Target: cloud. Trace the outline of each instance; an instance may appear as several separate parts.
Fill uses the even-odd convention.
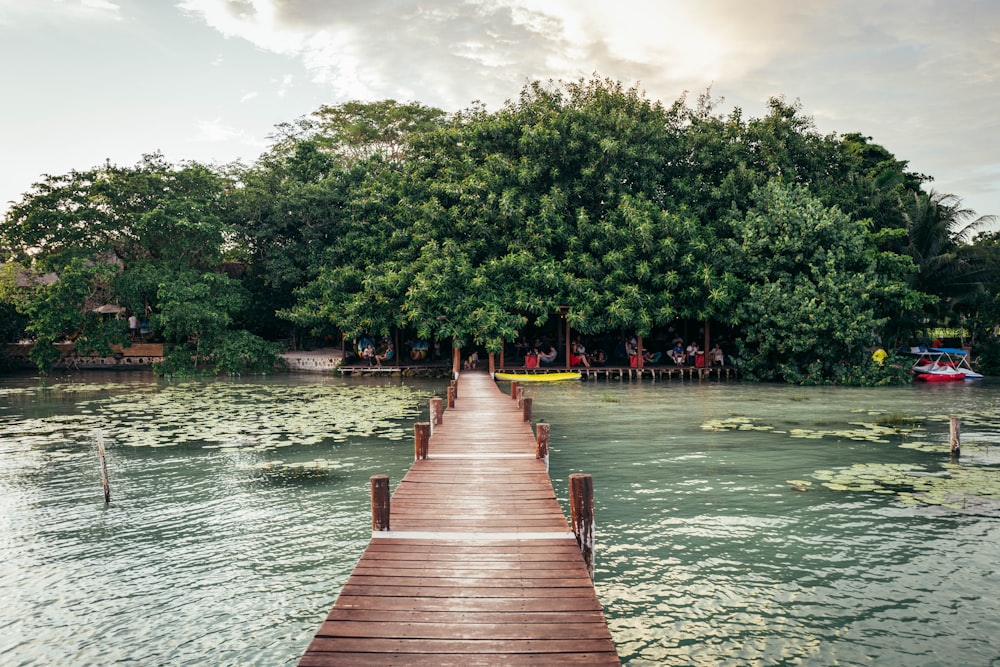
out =
[[[292,89],[294,81],[294,76],[291,74],[286,74],[281,79],[275,92],[276,96],[280,98],[286,96],[288,92]]]
[[[937,175],[944,190],[968,187],[1000,197],[989,177],[998,161],[990,139],[1000,131],[994,110],[1000,107],[1000,6],[990,0],[842,0],[733,2],[729,0],[617,0],[369,0],[363,4],[322,0],[182,0],[178,6],[224,35],[303,63],[314,84],[330,92],[334,101],[389,98],[418,101],[452,111],[480,100],[493,107],[517,95],[525,81],[584,78],[597,74],[640,86],[652,97],[670,104],[686,91],[696,95],[708,89],[725,99],[724,110],[739,105],[751,116],[763,113],[766,99],[777,94],[800,100],[822,132],[862,132],[909,161],[914,169]]]
[[[196,122],[197,134],[192,138],[188,139],[188,143],[235,144],[263,148],[267,143],[250,135],[243,129],[224,123],[223,119],[219,117],[211,120],[201,120]]]

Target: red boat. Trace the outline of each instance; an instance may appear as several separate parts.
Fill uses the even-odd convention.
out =
[[[966,373],[955,368],[954,364],[940,363],[944,352],[933,349],[922,349],[918,351],[911,350],[909,354],[914,354],[918,357],[911,369],[916,380],[927,382],[941,382],[964,381],[966,377]]]

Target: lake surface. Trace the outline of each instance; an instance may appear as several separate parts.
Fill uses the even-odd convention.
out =
[[[552,425],[552,476],[561,499],[571,471],[594,475],[598,536],[597,588],[623,662],[635,665],[1000,665],[1000,409],[1000,384],[984,382],[867,390],[699,382],[634,383],[612,381],[529,387],[536,418]],[[144,374],[92,372],[42,380],[29,376],[0,377],[0,650],[2,665],[295,665],[369,539],[368,478],[386,472],[396,484],[412,461],[412,423],[426,418],[428,397],[443,393],[444,382],[289,376],[231,381],[165,382]],[[963,455],[959,467],[949,465],[947,416],[963,415]],[[96,448],[99,436],[107,445],[112,503],[104,506]]]

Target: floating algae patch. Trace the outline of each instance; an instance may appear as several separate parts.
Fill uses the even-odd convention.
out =
[[[310,461],[287,462],[280,460],[272,460],[256,464],[252,467],[266,478],[292,478],[315,477],[325,477],[344,469],[353,468],[353,462],[335,461],[323,458],[318,458]]]
[[[714,431],[731,431],[735,430],[746,431],[774,431],[773,426],[759,424],[760,419],[743,416],[730,416],[730,417],[718,419],[709,419],[702,422],[701,427],[703,430]]]
[[[107,441],[120,445],[139,447],[164,447],[184,445],[224,450],[269,451],[284,447],[346,441],[351,438],[372,436],[400,441],[408,436],[403,422],[421,415],[420,406],[433,394],[397,384],[378,386],[283,385],[190,382],[164,387],[158,391],[117,395],[86,400],[78,403],[81,414],[57,416],[7,422],[0,420],[0,437],[14,439],[19,446],[31,448],[92,443],[94,429],[101,428]]]
[[[882,423],[852,422],[848,425],[852,428],[833,429],[811,428],[790,428],[778,431],[774,425],[761,424],[759,419],[743,416],[732,416],[727,418],[706,420],[701,424],[702,429],[712,431],[768,431],[777,434],[787,434],[790,438],[805,439],[821,439],[828,438],[885,443],[890,443],[889,436],[920,437],[918,431],[920,427],[916,419],[911,419],[907,422],[911,426],[904,427],[898,424],[889,425]]]
[[[867,463],[836,470],[820,470],[812,474],[814,478],[821,481],[822,486],[835,491],[866,492],[897,496],[900,501],[907,504],[940,506],[956,510],[966,510],[1000,506],[1000,469],[992,467],[966,466],[946,464],[940,472],[931,472],[924,466],[915,464]]]

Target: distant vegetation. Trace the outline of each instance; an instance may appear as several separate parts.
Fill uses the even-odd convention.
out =
[[[745,118],[739,108],[724,113],[709,95],[664,105],[614,81],[595,79],[569,83],[527,85],[516,99],[493,113],[476,106],[458,113],[391,101],[322,107],[310,116],[278,127],[271,147],[251,166],[172,165],[154,153],[132,167],[109,165],[44,178],[12,208],[0,226],[0,319],[5,339],[28,336],[38,341],[31,355],[43,371],[59,356],[52,343],[71,338],[83,349],[106,353],[129,336],[120,319],[94,311],[100,305],[115,304],[137,314],[172,347],[165,373],[268,369],[279,348],[269,341],[387,335],[394,331],[493,350],[543,325],[564,305],[573,329],[585,335],[651,334],[685,323],[705,323],[731,337],[746,377],[801,383],[875,384],[893,379],[890,367],[873,365],[870,351],[878,344],[891,351],[942,326],[966,330],[988,370],[999,371],[1000,235],[980,233],[991,219],[975,218],[956,197],[924,189],[929,179],[862,134],[820,135],[798,105],[775,97],[762,118]]]

